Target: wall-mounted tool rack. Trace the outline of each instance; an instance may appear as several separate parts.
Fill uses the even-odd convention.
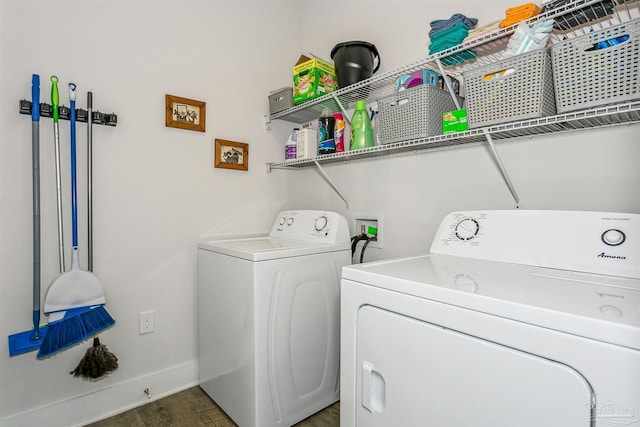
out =
[[[96,111],[92,111],[92,123],[115,127],[117,124],[117,115],[114,113],[107,114]],[[28,100],[20,100],[19,105],[19,114],[31,115],[32,111],[32,102]],[[40,113],[40,117],[53,117],[53,105],[45,103],[39,103]],[[58,108],[59,119],[66,120],[70,120],[71,113],[71,109],[61,104]],[[83,109],[76,109],[76,122],[88,122],[88,111]]]

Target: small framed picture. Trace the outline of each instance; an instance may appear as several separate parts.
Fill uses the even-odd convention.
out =
[[[166,97],[166,126],[196,131],[205,132],[206,106],[205,102],[179,97],[167,94]]]
[[[249,158],[248,143],[243,143],[219,139],[215,139],[215,151],[214,166],[217,168],[223,168],[241,170],[247,171]]]

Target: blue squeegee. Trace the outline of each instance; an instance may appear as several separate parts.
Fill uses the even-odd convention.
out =
[[[32,177],[33,199],[33,316],[33,330],[27,331],[8,336],[10,356],[13,356],[36,350],[40,347],[43,339],[47,331],[47,327],[40,327],[40,261],[40,193],[39,152],[39,124],[40,114],[39,109],[40,87],[40,79],[38,74],[32,74]]]

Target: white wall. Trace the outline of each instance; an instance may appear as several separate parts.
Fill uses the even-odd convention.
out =
[[[439,220],[452,209],[509,209],[515,205],[484,145],[330,165],[325,168],[351,202],[349,210],[314,169],[265,173],[265,161],[281,161],[291,123],[276,120],[266,132],[262,122],[269,91],[290,84],[291,67],[300,52],[307,51],[326,57],[337,42],[359,39],[373,42],[382,53],[382,73],[426,56],[428,22],[458,11],[480,18],[481,24],[500,18],[512,1],[468,2],[462,7],[436,1],[325,1],[321,12],[312,1],[68,1],[0,0],[0,151],[0,328],[5,336],[31,327],[31,119],[17,113],[18,100],[30,97],[31,73],[40,73],[43,103],[51,90],[46,78],[55,73],[61,78],[61,100],[68,105],[65,85],[71,80],[78,84],[80,108],[86,108],[86,90],[95,93],[94,110],[118,113],[118,127],[94,126],[94,269],[106,289],[108,310],[118,323],[100,337],[120,359],[120,369],[98,383],[76,379],[69,375],[90,343],[84,343],[43,361],[35,361],[35,353],[9,358],[6,340],[0,344],[0,425],[35,425],[45,419],[49,425],[76,425],[146,401],[141,389],[150,385],[154,397],[196,383],[196,242],[207,235],[266,231],[276,211],[286,208],[333,208],[351,218],[354,213],[382,213],[384,220],[384,249],[368,249],[366,260],[427,252]],[[502,142],[497,145],[525,209],[577,209],[640,212],[638,157],[637,126]],[[42,172],[43,292],[57,273],[52,120],[41,119]],[[165,93],[207,101],[207,130],[205,134],[164,127],[164,97]],[[214,137],[250,143],[250,172],[212,168]],[[137,329],[139,311],[156,310],[156,333],[140,336]],[[80,183],[84,180],[85,125],[78,124]],[[68,180],[68,122],[60,121],[66,184]],[[80,216],[81,243],[86,237],[84,215]],[[81,209],[86,208],[83,183],[80,189]],[[66,236],[70,239],[69,215],[66,207]]]
[[[0,327],[4,336],[31,329],[32,242],[31,169],[31,117],[18,114],[18,100],[31,98],[31,73],[41,75],[41,101],[50,103],[50,74],[59,75],[61,103],[68,106],[68,81],[78,84],[78,108],[86,108],[86,91],[94,93],[94,110],[118,115],[118,127],[94,126],[94,270],[105,288],[108,310],[117,324],[100,338],[120,359],[120,367],[110,377],[94,383],[69,376],[91,342],[84,343],[43,361],[36,361],[35,352],[9,358],[6,338],[0,339],[0,425],[73,425],[131,405],[147,402],[141,390],[150,385],[153,398],[197,381],[196,243],[204,235],[267,231],[276,212],[296,204],[286,187],[286,177],[266,174],[265,161],[284,154],[282,139],[290,125],[274,123],[272,132],[265,131],[262,116],[268,112],[267,93],[289,82],[291,70],[300,49],[288,26],[281,30],[273,22],[293,21],[298,12],[286,1],[24,1],[0,1],[0,112],[0,231],[1,276]],[[42,295],[58,272],[52,119],[41,119],[42,229]],[[206,133],[165,127],[165,93],[207,102]],[[213,168],[214,137],[249,143],[249,172]],[[80,224],[80,248],[86,256],[86,156],[86,124],[78,124]],[[59,121],[64,175],[65,231],[68,255],[70,251],[69,121]],[[138,336],[138,312],[147,310],[156,311],[156,333]],[[37,422],[42,413],[49,416],[46,423]]]

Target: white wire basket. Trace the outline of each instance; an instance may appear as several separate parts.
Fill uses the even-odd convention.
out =
[[[381,140],[386,144],[414,139],[423,138],[442,134],[442,117],[445,112],[456,110],[455,102],[449,92],[428,84],[422,84],[378,100]],[[462,105],[463,98],[458,97],[459,104]]]
[[[551,61],[547,49],[540,49],[531,52],[507,58],[493,64],[472,69],[463,73],[466,91],[467,113],[469,128],[474,128],[514,121],[537,118],[554,115],[556,111],[554,96],[553,82]]]
[[[639,67],[640,43],[640,18],[556,44],[550,48],[553,67],[557,109],[559,113],[591,108],[603,105],[635,100],[640,98]]]

